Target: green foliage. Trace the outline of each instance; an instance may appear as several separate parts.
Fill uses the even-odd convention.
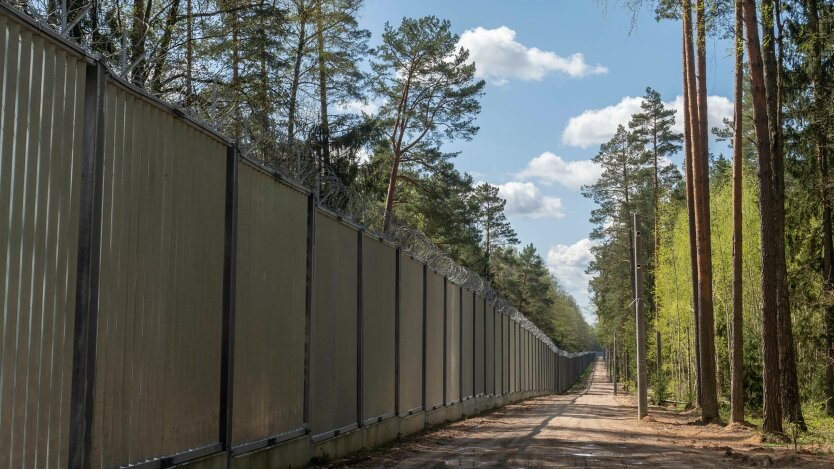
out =
[[[687,209],[682,203],[669,203],[664,208],[661,236],[662,240],[657,277],[657,287],[659,307],[656,325],[662,335],[663,372],[669,376],[673,393],[678,400],[692,401],[694,381],[694,325]],[[760,262],[758,195],[753,168],[746,167],[743,176],[742,210],[743,250],[743,314],[745,346],[745,400],[753,409],[761,405],[760,312],[761,293],[759,276]],[[714,181],[711,190],[711,232],[713,247],[713,279],[719,395],[729,400],[730,387],[729,358],[730,323],[732,310],[732,187],[730,179],[719,178]]]

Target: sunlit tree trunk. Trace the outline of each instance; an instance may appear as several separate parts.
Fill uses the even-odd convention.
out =
[[[801,408],[796,370],[795,348],[793,339],[788,287],[785,244],[784,175],[784,144],[781,119],[782,97],[782,47],[780,42],[777,59],[776,45],[781,41],[781,33],[777,36],[774,32],[775,23],[779,22],[779,0],[765,0],[762,4],[762,54],[771,148],[772,181],[774,202],[775,248],[775,263],[778,329],[777,329],[782,401],[783,412],[788,420],[804,430],[805,426]]]
[[[742,309],[743,305],[742,252],[742,197],[743,115],[742,111],[743,91],[743,49],[744,45],[742,36],[743,22],[741,0],[735,0],[735,56],[734,111],[733,160],[733,251],[732,307],[731,382],[731,422],[744,422],[743,367],[743,320]]]
[[[761,286],[762,300],[761,307],[762,327],[763,385],[763,417],[762,431],[769,433],[783,434],[777,333],[778,325],[777,316],[776,271],[776,229],[774,217],[774,199],[772,187],[771,146],[767,108],[767,100],[755,0],[742,0],[747,48],[753,108],[753,119],[759,163],[758,173],[761,222]]]
[[[699,406],[701,401],[700,380],[700,372],[698,334],[698,324],[699,320],[697,295],[698,289],[697,250],[697,240],[695,228],[695,206],[692,168],[693,138],[693,130],[691,126],[690,109],[690,99],[689,58],[692,54],[691,47],[691,25],[688,31],[684,23],[683,32],[683,44],[682,49],[683,67],[684,141],[684,158],[688,223],[690,256],[692,303],[694,322],[694,335],[695,361],[694,365],[696,401]],[[691,388],[692,367],[691,358],[688,354],[688,374]],[[686,16],[683,21],[691,21],[691,17]]]
[[[698,293],[697,297],[699,314],[698,326],[701,385],[701,406],[703,421],[718,419],[718,407],[715,369],[711,250],[709,202],[709,184],[706,85],[706,66],[704,12],[703,0],[696,0],[697,52],[697,80],[693,79],[694,69],[694,54],[687,54],[689,81],[690,126],[693,130],[692,135],[692,167],[694,194],[697,245]],[[684,0],[684,27],[688,29],[687,39],[691,45],[691,1]]]

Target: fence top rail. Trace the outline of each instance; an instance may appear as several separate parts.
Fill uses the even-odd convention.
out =
[[[388,239],[376,233],[371,230],[363,230],[363,235],[368,238],[376,242],[378,242],[384,245],[392,248],[396,250],[400,250],[400,246]]]
[[[290,178],[286,177],[283,173],[271,169],[263,164],[263,163],[248,156],[243,155],[239,155],[239,160],[246,165],[255,170],[273,178],[277,182],[286,186],[306,196],[310,196],[313,192],[308,188]]]
[[[347,217],[325,206],[320,204],[316,204],[315,208],[317,212],[342,224],[356,231],[361,232],[365,232],[366,228]]]

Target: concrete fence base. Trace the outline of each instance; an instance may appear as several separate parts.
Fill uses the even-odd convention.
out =
[[[429,428],[469,417],[506,405],[534,397],[550,395],[547,391],[531,391],[497,396],[480,396],[427,412],[420,411],[408,416],[393,417],[383,421],[356,429],[320,442],[313,443],[309,436],[303,436],[270,447],[233,458],[231,467],[238,469],[266,469],[303,467],[315,459],[322,461],[344,457],[353,453],[378,447],[393,440],[417,433]],[[223,469],[225,462],[225,458],[222,455],[188,463],[182,467],[205,469]]]

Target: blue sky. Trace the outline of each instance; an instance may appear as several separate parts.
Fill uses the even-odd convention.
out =
[[[584,308],[587,320],[594,320],[588,304],[585,268],[590,259],[588,235],[592,227],[588,221],[593,204],[582,196],[578,186],[593,181],[597,170],[590,162],[600,144],[638,107],[646,86],[654,87],[671,106],[681,92],[680,22],[656,22],[651,11],[643,10],[632,28],[631,15],[612,0],[511,0],[367,0],[360,19],[361,25],[372,32],[372,45],[378,43],[386,21],[396,26],[403,18],[431,15],[450,20],[455,33],[461,35],[487,85],[478,122],[481,131],[469,142],[451,142],[444,149],[461,152],[455,164],[479,180],[501,186],[501,195],[508,199],[508,214],[523,244],[533,243],[560,281]],[[732,111],[732,66],[727,41],[708,41],[708,88],[711,126]],[[720,152],[724,149],[713,145],[713,151]]]

